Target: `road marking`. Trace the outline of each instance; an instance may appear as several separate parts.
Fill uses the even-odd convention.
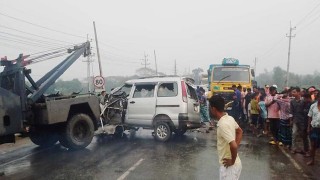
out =
[[[116,180],[124,180],[130,173],[131,172],[135,170],[136,168],[137,167],[141,164],[144,159],[141,159],[137,162],[131,167],[123,174]]]
[[[291,155],[290,155],[281,147],[278,148],[282,151],[282,152],[291,162],[294,166],[304,177],[309,178],[309,176],[305,174],[302,168],[297,162],[297,161],[292,158]]]
[[[36,152],[28,154],[17,159],[15,159],[0,165],[0,167],[3,167],[7,165],[23,159],[32,155],[34,155],[49,149],[53,147],[49,147],[49,148],[42,149]]]

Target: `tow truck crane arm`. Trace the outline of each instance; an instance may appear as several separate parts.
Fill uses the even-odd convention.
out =
[[[87,42],[79,46],[74,47],[74,49],[69,49],[68,52],[70,52],[74,51],[74,52],[59,64],[46,74],[40,79],[35,83],[31,83],[34,85],[32,85],[34,90],[30,96],[29,94],[28,100],[29,98],[32,102],[36,102],[51,85],[69,68],[82,54],[86,57],[90,54],[90,44],[91,43]]]

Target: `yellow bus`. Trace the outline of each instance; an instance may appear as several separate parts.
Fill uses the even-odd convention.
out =
[[[231,111],[233,99],[233,94],[234,92],[232,88],[233,84],[237,86],[240,85],[246,88],[251,88],[257,84],[253,80],[254,74],[254,70],[248,65],[240,65],[238,59],[232,58],[224,58],[221,64],[210,64],[208,71],[208,90],[209,88],[208,99],[213,95],[218,94],[222,95],[226,101],[226,109]]]

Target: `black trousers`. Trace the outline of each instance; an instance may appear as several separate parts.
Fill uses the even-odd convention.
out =
[[[280,119],[278,118],[269,118],[270,124],[270,130],[272,134],[275,141],[278,141],[279,140],[278,133],[279,133]]]

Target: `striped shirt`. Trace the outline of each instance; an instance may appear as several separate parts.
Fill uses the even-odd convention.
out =
[[[275,101],[279,104],[280,108],[280,119],[286,120],[290,118],[290,99],[288,98],[281,98],[283,99],[278,99]]]

